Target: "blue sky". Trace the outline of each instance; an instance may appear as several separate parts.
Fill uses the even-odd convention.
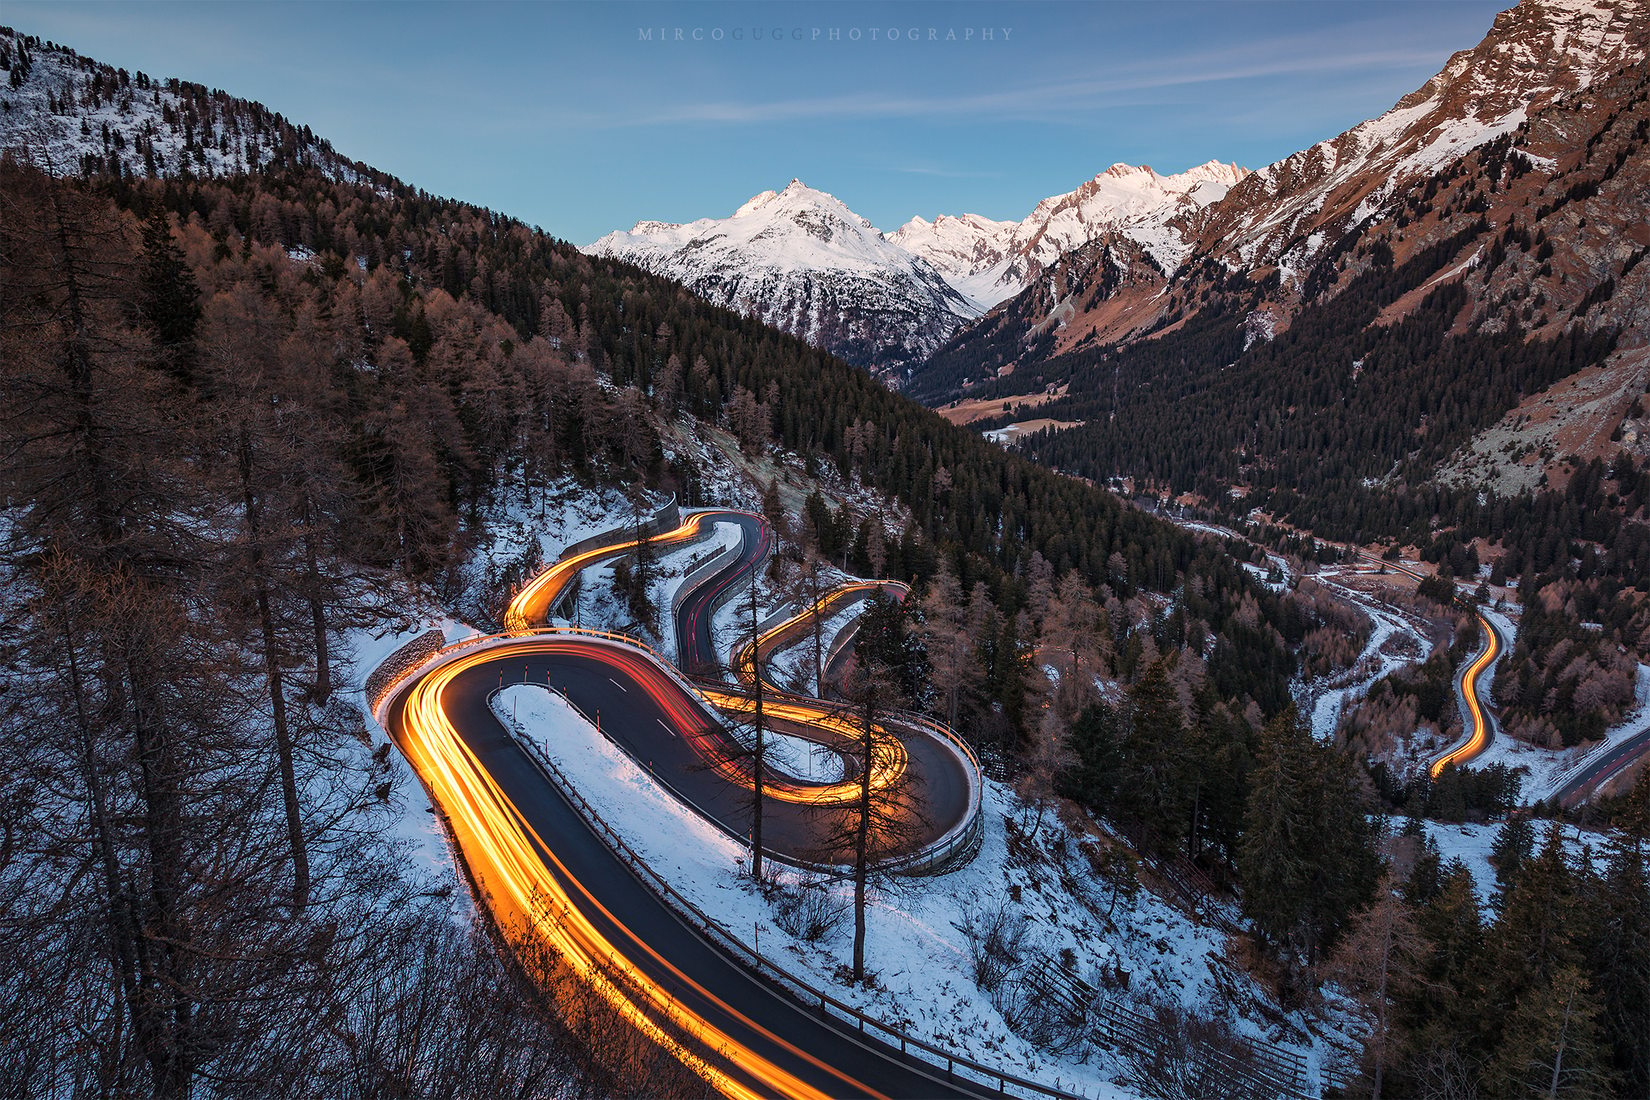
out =
[[[1146,163],[1167,174],[1213,158],[1257,168],[1380,112],[1425,81],[1453,51],[1474,46],[1509,0],[1141,0],[1088,3],[500,3],[48,3],[9,0],[0,19],[118,66],[192,79],[263,103],[331,139],[339,149],[423,188],[492,206],[580,244],[642,218],[676,221],[728,214],[750,195],[800,176],[889,231],[913,215],[970,212],[1018,220],[1043,196],[1069,190],[1114,162]]]

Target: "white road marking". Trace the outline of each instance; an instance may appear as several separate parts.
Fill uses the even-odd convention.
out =
[[[620,688],[619,689],[628,693],[628,689],[621,683],[611,677],[608,677],[611,683]]]

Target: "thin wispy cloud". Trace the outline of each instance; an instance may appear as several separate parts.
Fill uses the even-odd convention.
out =
[[[1471,47],[1507,0],[1317,4],[1246,0],[1112,4],[899,5],[912,19],[984,18],[1015,24],[1012,38],[955,50],[938,43],[638,42],[636,25],[691,20],[733,28],[762,13],[876,26],[889,8],[855,3],[751,6],[736,3],[475,5],[465,10],[473,34],[453,36],[451,13],[430,3],[335,5],[327,9],[327,34],[316,34],[311,4],[202,5],[194,1],[10,0],[8,22],[123,67],[198,81],[256,99],[330,138],[340,150],[437,192],[483,201],[579,241],[646,217],[677,221],[727,212],[738,199],[797,175],[834,192],[876,223],[898,224],[916,209],[1019,217],[1041,196],[1061,191],[1113,161],[1182,165],[1217,159],[1264,164],[1382,111],[1440,67],[1449,49]]]
[[[1298,58],[1290,61],[1144,76],[1026,86],[982,94],[935,96],[894,96],[866,93],[759,102],[730,100],[683,103],[654,112],[557,113],[558,121],[582,126],[611,127],[688,124],[744,124],[826,120],[846,121],[895,118],[954,117],[990,113],[1003,118],[1022,117],[1059,109],[1106,106],[1100,100],[1117,94],[1199,86],[1244,79],[1405,66],[1424,67],[1433,59],[1412,51],[1379,51],[1349,56]]]
[[[1004,173],[997,171],[980,171],[918,165],[905,165],[892,168],[897,173],[943,178],[968,179],[992,179],[1003,178]]]

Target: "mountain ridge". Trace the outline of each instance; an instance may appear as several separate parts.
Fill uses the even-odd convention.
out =
[[[1160,269],[1174,270],[1188,253],[1197,215],[1248,174],[1245,169],[1212,161],[1166,177],[1148,167],[1115,163],[1071,191],[1044,198],[1020,221],[1000,221],[969,213],[912,219],[891,233],[883,233],[837,198],[794,179],[782,190],[757,192],[725,219],[703,218],[679,224],[643,219],[628,230],[609,233],[583,248],[589,254],[622,259],[675,279],[711,301],[760,318],[876,372],[897,375],[929,355],[967,323],[1020,292],[1067,253],[1111,232],[1143,249]]]
[[[1336,296],[1368,268],[1377,245],[1403,261],[1482,215],[1506,228],[1509,218],[1531,228],[1572,203],[1629,202],[1623,193],[1609,200],[1569,193],[1571,188],[1622,189],[1586,165],[1610,112],[1631,106],[1635,92],[1593,94],[1642,67],[1650,31],[1650,6],[1643,1],[1527,0],[1500,15],[1477,46],[1456,52],[1438,73],[1383,114],[1255,171],[1199,213],[1193,251],[1179,270],[1153,278],[1148,271],[1121,282],[1095,269],[1094,249],[1065,254],[1048,281],[961,332],[912,378],[912,391],[932,403],[999,390],[1026,392],[1051,358],[1168,336],[1212,309],[1234,309],[1246,346],[1284,333],[1304,307]],[[1586,256],[1586,270],[1555,274],[1546,257],[1530,265],[1524,297],[1576,304],[1621,266],[1638,241],[1631,226],[1613,239],[1594,239],[1580,213],[1563,215],[1543,230],[1551,241],[1542,248]],[[1472,323],[1524,326],[1538,317],[1511,317],[1510,283],[1478,307]],[[1628,136],[1608,174],[1642,172],[1643,136]],[[1448,278],[1484,276],[1469,247]],[[1419,302],[1393,303],[1395,320]]]
[[[899,246],[834,196],[794,179],[783,190],[754,194],[725,219],[706,218],[681,224],[644,220],[628,231],[610,233],[583,248],[587,254],[624,260],[678,281],[707,300],[758,318],[873,371],[900,371],[924,357],[980,311],[925,260]]]

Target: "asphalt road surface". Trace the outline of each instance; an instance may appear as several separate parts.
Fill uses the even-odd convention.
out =
[[[488,700],[502,686],[531,682],[562,693],[608,736],[693,805],[738,836],[747,825],[751,801],[729,754],[724,722],[652,657],[620,642],[571,633],[531,633],[533,609],[553,605],[558,589],[583,565],[566,561],[525,590],[512,610],[511,637],[454,654],[397,687],[383,708],[386,726],[438,804],[487,905],[503,930],[532,928],[623,1014],[667,1046],[685,1041],[711,1083],[727,1095],[810,1097],[967,1097],[999,1094],[907,1055],[801,1002],[693,928],[630,869],[493,714]],[[924,810],[913,848],[934,842],[970,811],[974,777],[953,749],[929,735],[901,739],[902,765],[914,777]],[[678,621],[684,659],[715,661],[709,615],[716,599],[764,560],[772,535],[760,517],[726,512],[690,520],[701,532],[718,519],[741,524],[741,550],[685,600]],[[764,809],[764,849],[819,860],[820,837],[841,806],[814,802],[817,789],[779,783]],[[809,729],[815,739],[843,738],[842,731]]]
[[[895,1097],[990,1096],[996,1089],[948,1079],[943,1070],[908,1057],[839,1020],[804,1006],[699,934],[631,873],[492,714],[487,699],[502,681],[565,684],[575,704],[601,708],[603,730],[677,723],[681,716],[660,683],[669,677],[649,674],[632,650],[587,639],[536,638],[517,641],[470,655],[474,663],[453,677],[439,694],[438,705],[463,751],[443,753],[429,744],[434,734],[409,707],[416,683],[400,688],[387,707],[388,728],[429,785],[452,827],[466,861],[502,928],[523,920],[532,904],[515,881],[529,877],[493,832],[500,827],[520,830],[520,851],[530,851],[557,885],[571,909],[560,921],[589,926],[591,940],[619,954],[632,985],[663,991],[674,1006],[717,1033],[720,1050],[700,1053],[727,1079],[717,1082],[724,1090],[760,1096]],[[479,801],[507,808],[507,826],[498,826],[468,805]],[[475,775],[447,776],[465,765],[437,766],[437,757],[467,761]],[[685,740],[694,730],[685,725],[666,735],[662,745]]]

